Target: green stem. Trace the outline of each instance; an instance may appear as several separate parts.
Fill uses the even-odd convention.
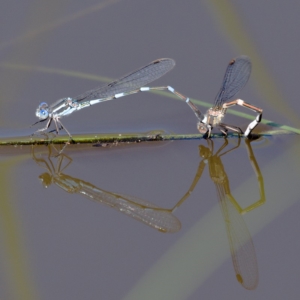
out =
[[[203,139],[202,134],[167,134],[161,130],[157,130],[144,133],[135,133],[113,134],[95,134],[73,135],[71,140],[67,135],[59,135],[47,134],[39,136],[30,136],[14,137],[0,138],[0,146],[15,145],[37,145],[60,144],[70,143],[75,144],[96,144],[103,145],[115,143],[137,143],[147,141],[159,141],[182,140],[190,140]],[[253,134],[255,138],[264,136],[265,137],[279,135],[295,134],[295,132],[281,129],[273,129]],[[224,138],[223,134],[219,133],[214,133],[210,138]],[[239,134],[233,133],[229,133],[227,138],[237,138]]]

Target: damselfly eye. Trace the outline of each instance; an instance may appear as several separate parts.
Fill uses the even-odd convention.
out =
[[[200,145],[199,148],[199,154],[202,158],[206,158],[206,159],[210,157],[211,152],[210,149],[202,145]]]
[[[206,134],[208,130],[207,128],[203,123],[199,122],[197,125],[197,127],[198,131],[202,134]]]
[[[48,104],[44,102],[42,102],[38,107],[36,110],[36,115],[39,119],[43,120],[48,118],[49,114],[48,109]]]
[[[40,175],[39,178],[40,179],[42,184],[43,184],[44,188],[49,188],[47,187],[51,185],[51,183],[52,183],[50,174],[46,173],[44,173]]]
[[[39,119],[44,120],[42,119],[47,119],[49,115],[48,111],[44,110],[38,110],[36,111],[36,115]]]

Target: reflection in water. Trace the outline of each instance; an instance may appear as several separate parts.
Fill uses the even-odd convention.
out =
[[[236,149],[240,146],[240,138],[237,146],[231,149],[221,153],[228,144],[228,140],[226,138],[223,144],[218,151],[214,154],[214,145],[212,140],[207,139],[208,147],[200,145],[199,148],[200,155],[203,159],[199,164],[198,170],[192,183],[187,193],[180,200],[174,208],[178,207],[188,198],[200,179],[206,165],[208,164],[210,176],[216,187],[219,201],[226,227],[227,234],[229,242],[232,259],[237,279],[245,289],[255,289],[258,283],[258,269],[255,251],[251,236],[243,219],[242,214],[246,213],[263,204],[265,201],[264,187],[263,178],[251,147],[250,140],[245,139],[249,159],[257,178],[260,195],[260,199],[256,202],[246,208],[242,209],[231,194],[228,177],[226,173],[220,157]]]
[[[263,178],[251,147],[251,141],[245,138],[245,142],[249,159],[257,178],[259,189],[260,199],[243,210],[231,194],[228,177],[226,173],[222,162],[221,157],[228,153],[237,149],[240,145],[240,139],[238,139],[238,144],[234,147],[226,151],[222,152],[228,145],[228,140],[224,138],[224,143],[214,155],[214,144],[212,140],[207,139],[208,147],[201,145],[199,147],[200,156],[203,158],[199,164],[197,172],[193,181],[189,189],[173,208],[167,209],[158,207],[147,201],[135,197],[119,194],[104,190],[90,183],[63,173],[63,172],[72,162],[71,158],[60,151],[58,156],[53,156],[51,150],[53,146],[48,146],[49,152],[47,158],[37,158],[32,147],[32,154],[33,158],[38,165],[48,170],[39,176],[46,188],[53,183],[69,193],[73,193],[80,194],[88,198],[111,207],[161,232],[170,233],[179,231],[181,227],[181,223],[172,213],[186,201],[193,191],[202,175],[206,165],[208,165],[210,176],[216,187],[219,201],[226,227],[232,259],[237,279],[245,289],[255,289],[258,283],[258,269],[255,251],[251,236],[243,219],[242,214],[246,213],[256,208],[264,203],[265,199]],[[57,160],[56,164],[52,162],[55,158]]]
[[[61,152],[56,157],[52,155],[51,147],[49,144],[49,153],[47,158],[37,158],[32,147],[32,154],[33,158],[38,165],[46,169],[47,171],[39,176],[44,186],[47,187],[53,183],[69,193],[73,193],[80,194],[88,198],[106,205],[115,209],[161,232],[173,233],[179,231],[181,227],[180,221],[173,215],[171,211],[161,209],[149,202],[135,197],[119,194],[104,190],[90,183],[63,173],[64,170],[72,163],[72,159]],[[57,160],[56,164],[53,163],[53,159]]]

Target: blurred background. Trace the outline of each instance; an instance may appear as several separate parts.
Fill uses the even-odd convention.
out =
[[[1,147],[1,213],[0,294],[2,299],[195,299],[203,298],[241,299],[296,299],[299,294],[299,244],[297,237],[299,225],[299,138],[295,135],[264,138],[251,144],[263,176],[266,201],[262,206],[244,215],[233,213],[242,224],[254,242],[245,251],[255,251],[254,259],[246,267],[246,275],[257,281],[249,290],[237,281],[230,246],[234,244],[224,223],[225,209],[218,205],[218,197],[207,167],[189,199],[174,214],[181,222],[181,230],[172,234],[160,232],[108,207],[88,201],[76,191],[71,194],[60,188],[64,175],[59,174],[57,157],[48,158],[48,147],[35,147],[35,157],[30,147]],[[29,128],[36,120],[35,111],[40,101],[51,103],[63,97],[73,97],[97,86],[104,84],[103,80],[113,80],[158,58],[169,57],[176,61],[176,68],[155,82],[151,86],[170,85],[180,92],[192,98],[212,103],[220,87],[228,62],[237,55],[247,54],[252,60],[252,76],[239,95],[244,100],[263,109],[263,118],[295,128],[300,128],[298,89],[300,75],[299,50],[299,18],[300,4],[296,1],[180,1],[95,0],[77,1],[3,0],[0,6],[0,75],[1,105],[0,113],[1,137],[29,135],[40,127]],[[181,141],[170,143],[151,143],[104,148],[67,146],[64,153],[73,160],[62,173],[72,177],[78,185],[83,181],[106,191],[144,199],[159,207],[172,208],[188,190],[194,179],[200,162],[199,145],[209,147],[205,141]],[[140,93],[106,102],[73,114],[62,121],[70,133],[120,133],[159,130],[177,134],[197,133],[196,119],[188,106],[181,101],[150,93]],[[222,158],[234,197],[243,208],[260,199],[256,169],[251,167],[247,145],[242,141],[240,147]],[[46,190],[39,182],[39,176],[51,168],[51,162],[57,167],[51,171],[58,176]],[[228,114],[225,122],[246,128],[249,120]],[[225,143],[222,139],[214,142],[215,153]],[[260,276],[247,271],[257,264]],[[238,141],[230,140],[228,149],[236,145]],[[237,111],[250,112],[238,107]],[[203,112],[208,108],[199,107]]]

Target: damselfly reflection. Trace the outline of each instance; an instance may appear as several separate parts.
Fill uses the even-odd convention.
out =
[[[228,144],[228,140],[226,138],[223,144],[218,151],[214,154],[214,141],[207,139],[208,147],[199,145],[200,155],[203,158],[199,164],[197,173],[188,191],[181,199],[174,208],[178,207],[190,196],[202,175],[206,165],[208,164],[210,176],[216,186],[217,194],[225,223],[233,263],[237,279],[245,289],[255,289],[258,283],[258,269],[255,251],[251,236],[243,219],[242,214],[248,212],[261,205],[265,202],[264,185],[263,178],[251,147],[250,141],[246,138],[245,142],[248,152],[248,156],[258,181],[260,199],[256,202],[246,208],[242,209],[231,193],[229,184],[229,180],[222,162],[221,157],[236,149],[240,146],[240,138],[237,145],[229,150],[222,152]]]
[[[47,187],[54,184],[61,188],[65,191],[72,194],[78,194],[87,197],[87,198],[106,205],[116,210],[161,232],[170,233],[179,231],[181,227],[181,223],[170,211],[162,210],[157,206],[147,201],[131,196],[119,194],[107,191],[81,179],[73,177],[64,173],[64,170],[72,163],[72,159],[68,156],[62,153],[54,157],[52,154],[51,146],[49,144],[48,148],[49,152],[47,158],[38,158],[32,147],[32,155],[35,162],[40,166],[46,169],[47,171],[39,176],[44,186]],[[56,159],[56,163],[52,162]]]
[[[230,61],[225,73],[225,75],[220,89],[215,99],[214,106],[209,109],[204,115],[190,99],[178,93],[176,94],[182,97],[194,112],[199,121],[197,127],[200,133],[209,138],[212,130],[216,126],[226,137],[228,129],[248,137],[261,120],[262,116],[262,109],[245,102],[244,100],[238,99],[228,102],[227,101],[234,97],[245,85],[250,77],[251,69],[251,63],[249,57],[242,55]],[[243,106],[259,114],[256,117],[248,126],[244,133],[239,127],[226,124],[222,122],[228,108],[236,105]]]

